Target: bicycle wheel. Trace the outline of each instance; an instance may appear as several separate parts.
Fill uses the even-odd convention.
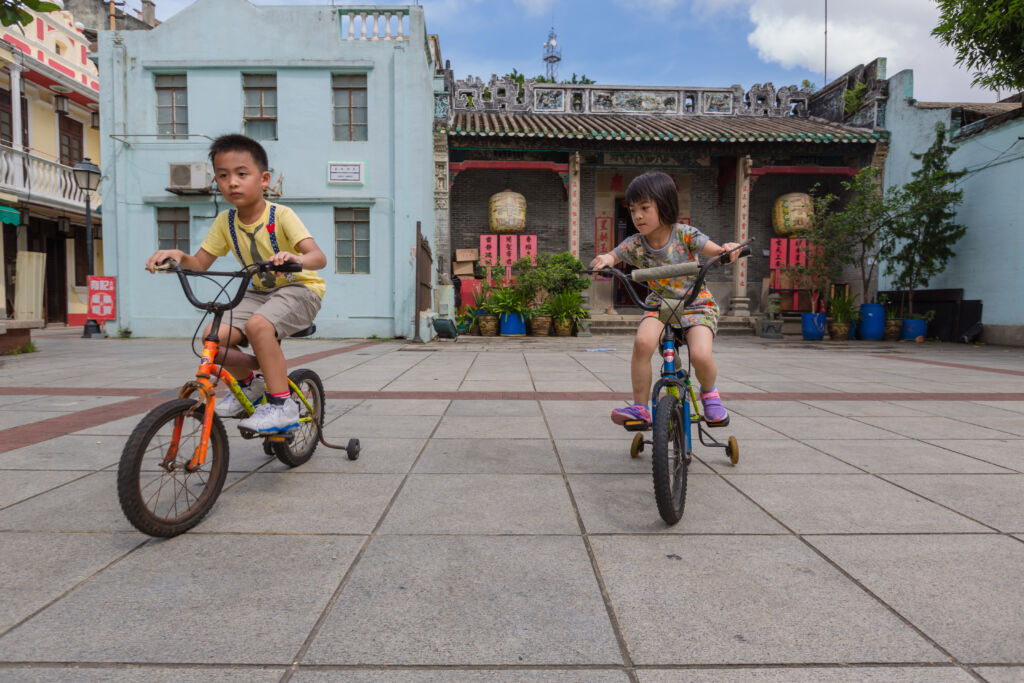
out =
[[[270,441],[271,447],[279,460],[290,467],[302,465],[310,459],[318,444],[324,416],[325,396],[321,380],[316,373],[308,369],[298,369],[289,374],[289,379],[297,386],[313,409],[312,414],[292,390],[292,399],[298,401],[301,423],[293,433],[290,441]]]
[[[688,466],[687,447],[685,436],[682,411],[678,397],[666,394],[658,401],[653,431],[652,467],[655,495],[659,512],[664,521],[670,525],[676,524],[682,518],[685,501]]]
[[[222,489],[228,468],[228,439],[220,417],[214,416],[207,449],[206,462],[189,472],[188,465],[201,443],[205,405],[193,399],[177,399],[163,404],[149,412],[132,432],[124,447],[119,465],[117,482],[120,505],[126,517],[136,529],[151,536],[170,537],[183,533],[197,524],[212,507]]]

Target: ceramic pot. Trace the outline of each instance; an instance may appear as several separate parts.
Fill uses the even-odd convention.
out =
[[[478,323],[481,336],[497,336],[499,328],[499,319],[497,315],[487,314],[482,314],[478,316]]]
[[[556,336],[571,336],[573,324],[572,320],[564,320],[553,319],[553,325]]]
[[[836,341],[845,340],[849,338],[850,334],[850,328],[851,324],[848,322],[836,323],[838,322],[829,322],[827,325],[829,335],[831,340]]]
[[[897,318],[895,319],[887,319],[885,322],[883,339],[886,341],[898,341],[900,338],[903,322],[902,318]]]
[[[531,336],[549,336],[552,323],[551,316],[545,315],[535,315],[531,321]]]

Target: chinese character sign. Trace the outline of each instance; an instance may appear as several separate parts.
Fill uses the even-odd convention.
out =
[[[111,320],[116,319],[116,286],[115,277],[99,276],[88,276],[88,318],[95,320]]]
[[[602,215],[595,218],[595,256],[611,251],[615,245],[613,243],[613,217]]]
[[[510,266],[518,259],[518,235],[510,234],[499,235],[500,243],[500,257],[499,261],[501,265]]]
[[[519,235],[519,257],[529,256],[532,264],[536,265],[537,245],[537,235]]]
[[[499,247],[498,242],[498,236],[493,234],[484,234],[480,236],[480,264],[483,266],[493,266],[498,264]]]

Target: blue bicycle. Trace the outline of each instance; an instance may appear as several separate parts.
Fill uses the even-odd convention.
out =
[[[708,260],[702,267],[697,261],[635,270],[628,275],[612,267],[588,272],[613,277],[622,283],[636,305],[646,311],[657,311],[660,319],[665,325],[660,342],[660,349],[663,361],[661,375],[652,388],[652,422],[628,421],[623,426],[629,431],[637,432],[630,447],[631,457],[637,458],[647,444],[652,445],[652,468],[655,496],[660,515],[667,524],[674,525],[682,518],[685,502],[688,467],[693,457],[692,438],[694,424],[700,443],[707,447],[724,449],[733,466],[739,461],[739,446],[735,436],[729,436],[726,443],[721,443],[708,432],[696,390],[691,381],[689,358],[685,370],[676,351],[685,344],[680,317],[691,305],[701,290],[708,271],[731,252],[726,252]],[[684,299],[668,299],[658,295],[661,300],[658,305],[647,305],[636,292],[633,283],[695,275],[694,283]],[[731,251],[739,250],[737,258],[748,256],[750,252],[748,240]],[[652,431],[651,440],[645,440],[643,432]]]

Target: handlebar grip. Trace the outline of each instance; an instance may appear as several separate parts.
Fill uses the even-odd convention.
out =
[[[750,256],[751,250],[749,246],[744,246],[740,251],[737,256],[737,258],[741,258],[745,257]]]
[[[632,280],[641,282],[683,276],[688,276],[696,274],[700,268],[699,262],[695,261],[690,261],[682,263],[643,269],[637,269],[631,272]]]
[[[301,264],[293,262],[287,262],[282,264],[271,266],[271,270],[278,272],[300,272],[304,269]]]

